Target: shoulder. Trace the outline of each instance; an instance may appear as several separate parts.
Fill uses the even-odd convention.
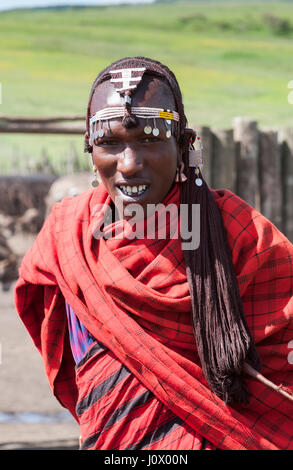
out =
[[[284,256],[288,258],[288,252],[293,257],[293,246],[283,233],[270,221],[257,210],[231,191],[224,189],[216,190],[210,189],[220,211],[227,237],[228,243],[231,249],[234,261],[238,257],[245,258],[249,258],[257,253],[267,253],[272,250],[277,250],[280,256]]]
[[[82,206],[88,204],[92,197],[94,193],[94,189],[92,188],[91,188],[77,195],[64,197],[58,204],[62,207],[74,207],[80,205]]]
[[[261,218],[263,223],[265,219],[257,210],[241,198],[229,190],[225,189],[213,190],[215,189],[210,189],[210,190],[221,213],[222,217],[226,230],[237,231],[237,226],[239,230],[250,225],[259,218]]]
[[[255,209],[237,195],[231,191],[227,189],[215,189],[209,188],[220,210],[225,210],[227,208],[231,209],[232,207],[236,207],[240,205],[249,210],[250,211]]]

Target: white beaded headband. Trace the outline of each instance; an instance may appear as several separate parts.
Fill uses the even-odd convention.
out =
[[[140,118],[163,118],[163,119],[179,121],[179,114],[175,111],[165,110],[167,109],[144,107],[132,107],[131,110],[132,114],[133,114]],[[90,123],[93,123],[97,121],[123,117],[125,112],[125,108],[121,106],[122,107],[113,107],[105,108],[99,111],[92,115],[90,119]]]
[[[173,120],[179,122],[179,114],[175,111],[168,110],[160,108],[142,107],[131,107],[131,113],[139,118],[146,119],[147,121],[144,131],[147,134],[153,134],[154,136],[158,136],[160,132],[156,125],[156,118],[164,119],[166,130],[166,137],[171,138],[171,124]],[[125,107],[120,107],[111,107],[102,109],[90,117],[90,144],[92,145],[93,141],[98,137],[104,137],[103,122],[109,120],[123,117],[125,113]],[[150,126],[148,120],[153,118],[153,127]],[[100,125],[99,131],[97,127],[97,123],[101,124]]]

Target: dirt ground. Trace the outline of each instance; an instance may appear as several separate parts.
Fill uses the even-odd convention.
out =
[[[46,378],[41,357],[22,323],[19,319],[14,306],[13,293],[15,284],[12,284],[10,290],[6,292],[0,291],[0,344],[1,348],[0,375],[1,392],[0,409],[0,450],[22,449],[77,449],[79,432],[78,425],[68,412],[62,407],[52,394]]]
[[[79,428],[73,417],[59,403],[52,393],[46,377],[41,356],[35,347],[28,333],[19,318],[14,305],[14,282],[8,291],[4,291],[0,282],[0,419],[0,450],[29,449],[68,449],[78,449],[79,433]],[[16,231],[7,238],[7,244],[15,255],[19,256],[20,261],[35,239],[36,235],[27,231],[20,232]],[[62,179],[51,198],[58,191],[63,191],[63,196],[70,195],[64,192],[71,190],[73,184],[76,191],[81,192],[89,187],[89,173],[79,174],[75,179],[71,175],[69,181]]]

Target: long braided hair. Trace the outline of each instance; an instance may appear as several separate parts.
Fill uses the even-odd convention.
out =
[[[249,402],[249,393],[242,375],[244,361],[259,371],[261,366],[259,356],[247,325],[225,230],[221,215],[214,198],[200,172],[203,183],[202,187],[197,187],[194,182],[194,169],[189,167],[189,143],[186,131],[187,121],[184,111],[181,91],[175,76],[169,68],[157,61],[142,57],[133,58],[125,58],[113,63],[98,75],[92,87],[87,110],[87,124],[89,128],[90,108],[92,97],[97,86],[103,82],[110,79],[110,70],[126,67],[146,67],[146,74],[158,77],[167,83],[174,97],[176,109],[180,117],[179,123],[175,123],[173,133],[181,150],[187,181],[180,185],[181,189],[180,194],[181,204],[188,204],[188,220],[190,224],[189,231],[192,226],[192,204],[200,204],[200,245],[196,250],[183,249],[191,298],[193,328],[199,357],[201,362],[202,368],[211,390],[227,404]],[[132,127],[137,125],[137,121],[128,108],[122,122],[125,127]],[[92,153],[87,134],[85,140],[85,151]]]

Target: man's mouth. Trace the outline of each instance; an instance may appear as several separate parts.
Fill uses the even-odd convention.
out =
[[[137,198],[143,195],[148,190],[149,186],[150,185],[144,184],[140,184],[142,185],[132,185],[134,186],[126,185],[117,185],[117,187],[124,195],[129,196],[133,198]]]

